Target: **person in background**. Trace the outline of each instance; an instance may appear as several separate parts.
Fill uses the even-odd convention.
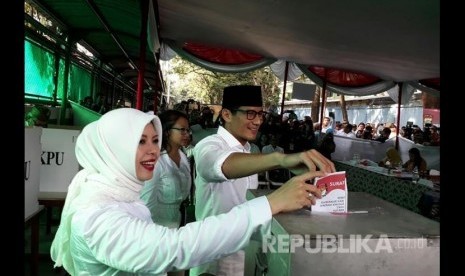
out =
[[[175,110],[168,110],[161,113],[159,116],[162,126],[162,130],[163,136],[160,157],[155,167],[153,178],[148,181],[146,181],[141,193],[141,199],[145,202],[151,213],[153,222],[171,228],[178,228],[181,222],[180,205],[189,195],[191,183],[191,178],[190,165],[187,157],[182,150],[183,147],[188,145],[190,140],[189,136],[190,132],[187,115],[181,111]]]
[[[162,126],[162,143],[160,157],[155,167],[153,178],[145,182],[144,186],[141,192],[141,198],[146,204],[150,211],[152,219],[155,223],[171,228],[180,228],[182,215],[180,209],[182,202],[188,198],[191,186],[191,175],[190,164],[186,155],[183,151],[183,147],[189,145],[191,133],[189,128],[188,117],[185,113],[177,110],[168,110],[161,113],[159,116]],[[184,271],[177,271],[175,272],[169,272],[168,275],[184,275]]]
[[[303,134],[301,143],[300,142],[298,138],[299,137],[292,137],[290,138],[294,140],[294,148],[289,150],[291,151],[289,152],[297,152],[301,150],[301,146],[299,144],[302,144],[303,148],[303,149],[308,150],[314,148],[316,148],[317,144],[317,138],[314,131],[313,125],[314,125],[312,120],[310,116],[305,116],[304,119],[303,130],[302,132]]]
[[[268,170],[281,168],[290,169],[292,173],[298,175],[304,172],[320,170],[325,173],[335,172],[335,168],[333,163],[314,150],[291,154],[285,154],[277,152],[266,154],[250,154],[250,141],[255,140],[260,126],[263,122],[266,112],[263,111],[262,93],[261,86],[243,85],[225,87],[223,91],[222,109],[220,113],[221,119],[221,125],[216,133],[205,138],[198,142],[194,149],[194,156],[197,174],[195,179],[196,193],[195,213],[197,219],[204,219],[210,216],[217,215],[228,212],[236,206],[246,202],[246,189],[255,189],[259,186],[257,174]],[[238,275],[244,276],[244,250],[223,258],[217,262],[210,263],[190,269],[189,276],[212,274],[233,276]],[[287,183],[294,180],[291,178]]]
[[[264,146],[261,151],[262,153],[266,154],[274,152],[277,152],[284,153],[284,149],[282,147],[278,146],[278,137],[275,135],[270,135],[270,144]]]
[[[171,229],[152,222],[150,211],[140,199],[140,192],[145,182],[153,177],[153,171],[160,155],[160,147],[162,143],[162,127],[159,118],[131,108],[121,108],[107,112],[97,120],[85,126],[76,141],[75,151],[78,162],[83,169],[77,173],[69,186],[58,229],[51,246],[50,253],[55,267],[63,267],[71,275],[166,275],[167,271],[182,270],[223,257],[244,248],[253,234],[270,235],[272,215],[300,209],[315,204],[315,198],[321,198],[320,192],[312,185],[307,185],[305,181],[324,175],[324,171],[313,171],[294,178],[273,193],[253,199],[234,208],[225,214],[190,223],[179,229]]]
[[[418,125],[413,125],[412,128],[412,140],[413,140],[415,144],[423,144],[424,142],[423,132]]]
[[[371,126],[372,125],[367,125],[364,130],[363,134],[362,135],[362,139],[372,140],[373,136],[372,131],[373,133],[373,130]]]
[[[146,114],[153,115],[155,114],[154,110],[154,106],[153,104],[149,104],[146,109],[145,112]]]
[[[335,142],[334,141],[334,132],[332,128],[329,128],[323,136],[323,137],[319,142],[317,146],[317,151],[319,152],[325,157],[329,160],[332,160],[331,155],[331,154],[335,152],[336,146]]]
[[[326,133],[326,130],[330,128],[332,128],[331,118],[329,117],[324,117],[322,122],[321,129],[321,133]]]
[[[101,114],[108,112],[109,108],[106,102],[106,98],[104,94],[99,94],[97,98],[97,100],[92,106],[92,110]]]
[[[189,136],[189,142],[184,146],[182,148],[183,153],[187,156],[187,157],[189,161],[192,157],[193,159],[193,153],[194,145],[192,143],[193,139],[192,128],[191,130],[191,134]]]
[[[411,172],[415,171],[413,170],[418,170],[419,174],[422,175],[426,174],[427,170],[427,164],[426,160],[422,157],[418,148],[413,147],[408,151],[409,155],[409,160],[408,160],[404,163],[402,167],[406,169],[406,171]]]
[[[46,128],[48,127],[48,122],[50,117],[51,111],[47,107],[40,105],[35,105],[25,116],[25,126],[38,126]]]
[[[123,98],[119,98],[116,103],[115,108],[115,109],[118,108],[124,108],[125,106],[125,100]]]
[[[399,167],[403,164],[401,158],[401,157],[398,152],[394,147],[389,147],[386,151],[386,155],[378,164],[379,166],[384,167],[389,167],[394,168]]]
[[[252,142],[250,142],[250,148],[251,146],[250,152],[253,153],[259,153],[261,152],[259,146]]]
[[[384,124],[382,123],[378,123],[376,127],[374,132],[373,137],[374,140],[382,136],[383,129],[385,128]]]
[[[338,132],[338,134],[337,135],[346,137],[351,138],[357,138],[352,130],[352,125],[348,123],[346,124],[345,124],[342,130],[343,131]]]
[[[375,141],[380,141],[378,142],[384,143],[389,137],[391,132],[390,128],[386,127],[385,126],[381,132],[380,131],[380,136],[375,139]]]
[[[355,133],[355,137],[357,138],[361,138],[362,140],[365,127],[365,124],[362,122],[360,122],[357,127],[357,129]]]
[[[93,104],[93,100],[91,96],[87,96],[83,99],[82,103],[82,107],[83,106],[89,109],[92,109]]]
[[[437,127],[433,125],[430,129],[431,132],[430,137],[430,145],[433,146],[439,146],[440,144],[440,135]]]
[[[198,120],[197,124],[191,124],[191,128],[193,132],[192,138],[192,142],[191,142],[194,146],[202,139],[217,132],[217,128],[215,128],[213,119],[214,115],[214,114],[211,109],[207,106],[205,106],[201,111],[200,118],[198,118]]]

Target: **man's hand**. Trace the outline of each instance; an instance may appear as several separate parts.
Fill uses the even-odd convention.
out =
[[[317,167],[321,171],[328,173],[335,172],[336,170],[333,162],[332,162],[316,150],[312,149],[310,150],[293,154],[286,154],[283,158],[281,166],[290,170],[294,175],[300,175],[309,171],[313,172],[317,170]]]

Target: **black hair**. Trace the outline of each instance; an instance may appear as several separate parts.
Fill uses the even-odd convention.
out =
[[[422,159],[420,152],[418,148],[412,147],[408,152],[414,156],[413,160],[416,167],[420,168],[421,163]]]
[[[170,109],[160,113],[159,118],[161,122],[162,126],[162,141],[161,150],[164,150],[169,151],[168,146],[169,148],[169,142],[168,144],[169,138],[169,132],[171,128],[175,125],[176,121],[180,118],[185,118],[189,123],[189,119],[187,115],[183,112],[178,110]]]

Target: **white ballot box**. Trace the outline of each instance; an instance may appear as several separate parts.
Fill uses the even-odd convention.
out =
[[[24,142],[25,146],[24,167],[25,195],[25,219],[30,216],[39,209],[38,200],[40,177],[41,157],[41,141],[42,127],[25,127],[25,138]]]
[[[40,176],[40,192],[67,192],[69,184],[75,175],[79,170],[79,166],[75,154],[75,146],[80,130],[51,128],[44,128],[41,139],[42,146]]]

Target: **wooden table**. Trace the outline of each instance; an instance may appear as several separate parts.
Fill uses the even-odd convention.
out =
[[[46,234],[50,234],[51,232],[52,216],[52,210],[55,206],[62,209],[64,205],[67,193],[65,192],[39,192],[38,199],[39,205],[43,205],[46,209],[47,213],[46,230]]]
[[[39,205],[38,210],[31,214],[29,217],[25,218],[25,229],[29,226],[31,227],[31,250],[30,265],[31,275],[35,276],[39,274],[39,228],[40,230],[39,223],[39,219],[40,213],[44,210],[44,206]]]

